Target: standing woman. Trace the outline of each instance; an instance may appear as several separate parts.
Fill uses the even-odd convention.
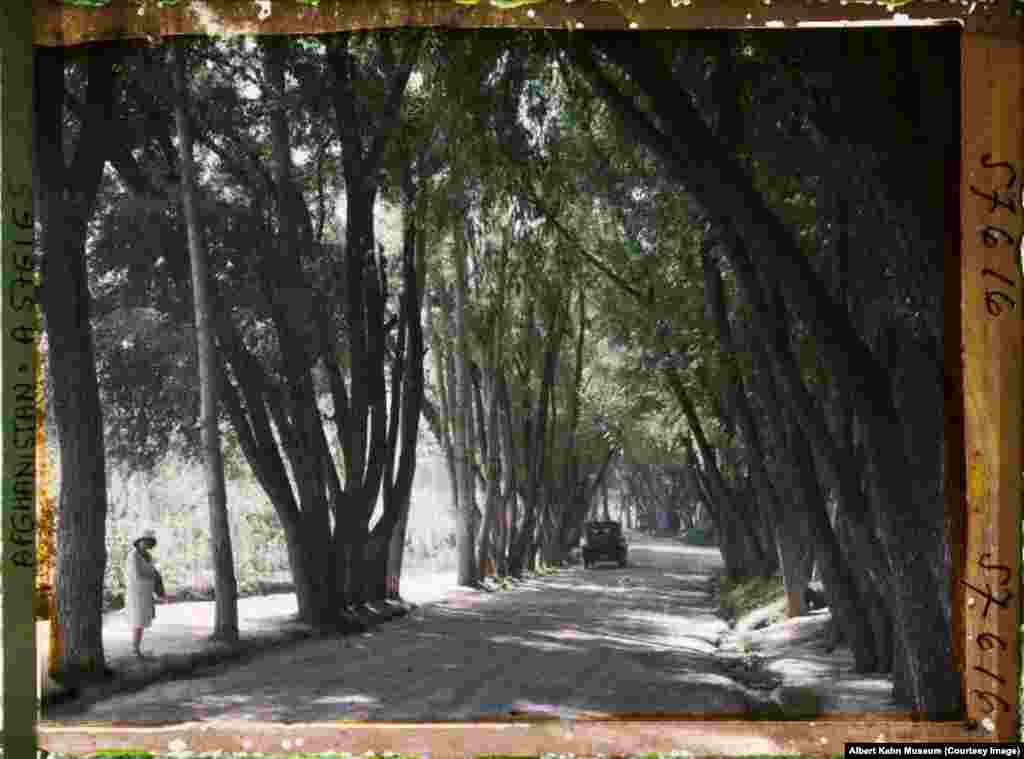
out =
[[[126,567],[127,585],[127,609],[129,621],[133,634],[133,651],[140,659],[147,658],[140,649],[143,630],[151,625],[155,615],[155,606],[154,595],[164,598],[164,590],[162,578],[153,563],[150,553],[157,543],[154,531],[146,529],[134,542],[134,548],[129,554]]]

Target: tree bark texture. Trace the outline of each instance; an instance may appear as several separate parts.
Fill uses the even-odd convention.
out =
[[[220,383],[219,358],[215,341],[215,329],[213,325],[213,303],[209,288],[209,265],[198,208],[196,173],[193,152],[193,138],[187,112],[189,103],[186,52],[182,42],[170,46],[171,62],[175,93],[175,120],[179,141],[178,145],[182,203],[186,225],[192,280],[201,403],[201,432],[210,528],[210,543],[214,573],[215,599],[214,638],[232,642],[238,640],[237,588],[229,524],[223,460],[220,440],[218,391]]]
[[[392,479],[390,466],[384,483],[385,514],[394,514],[395,523],[389,542],[386,597],[396,599],[400,598],[399,587],[412,488],[415,475],[419,425],[424,399],[424,366],[425,340],[423,330],[423,275],[425,271],[425,242],[420,229],[416,180],[407,174],[404,193],[403,270],[402,328],[405,332],[403,358],[401,365],[400,441],[390,440],[389,447],[392,458],[396,451],[396,441],[401,445],[395,478]],[[393,374],[399,373],[399,366],[393,366]],[[394,393],[391,404],[394,410]]]
[[[449,388],[449,394],[454,397],[454,454],[457,478],[459,508],[456,525],[457,581],[460,585],[473,586],[479,581],[474,548],[475,534],[472,511],[476,511],[475,486],[470,447],[470,429],[473,399],[470,372],[470,360],[466,320],[466,304],[468,289],[466,266],[466,239],[458,230],[453,252],[456,273],[454,318],[455,338],[454,360],[455,366],[456,388]]]
[[[541,356],[540,386],[530,415],[526,447],[524,452],[526,459],[526,475],[523,525],[517,537],[510,566],[510,573],[514,576],[520,576],[525,569],[534,565],[537,546],[537,528],[541,515],[544,470],[550,402],[561,345],[562,322],[564,310],[555,302],[550,304],[552,313]]]
[[[714,502],[719,525],[723,532],[723,552],[731,553],[726,562],[737,576],[770,574],[768,566],[771,562],[764,554],[760,541],[751,523],[750,515],[745,513],[734,501],[734,497],[719,468],[712,448],[703,432],[703,428],[687,389],[677,370],[669,368],[664,371],[668,384],[683,411],[704,465],[708,498]]]
[[[34,147],[42,256],[40,297],[48,340],[54,411],[59,438],[61,483],[59,493],[55,593],[56,621],[63,644],[60,659],[52,668],[72,679],[102,675],[105,665],[102,631],[103,584],[106,561],[106,527],[107,505],[103,418],[99,397],[90,315],[91,307],[85,256],[87,226],[92,216],[109,145],[114,107],[113,52],[99,51],[87,61],[86,100],[80,133],[71,160],[66,159],[64,136],[64,51],[37,49],[35,65],[36,136]]]

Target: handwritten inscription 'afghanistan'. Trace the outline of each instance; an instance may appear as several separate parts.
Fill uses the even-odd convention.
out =
[[[4,388],[14,403],[5,405],[4,433],[6,450],[11,453],[12,462],[5,466],[4,490],[5,508],[5,557],[14,565],[34,571],[35,509],[34,489],[35,481],[36,401],[35,373],[30,355],[26,360],[12,360],[17,380]],[[36,339],[35,262],[33,257],[34,237],[34,217],[26,208],[31,208],[31,187],[26,185],[4,187],[5,204],[3,219],[4,286],[3,290],[8,328],[7,338],[17,345],[28,347],[34,345]]]

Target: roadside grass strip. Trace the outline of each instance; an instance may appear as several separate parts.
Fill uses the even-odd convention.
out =
[[[728,621],[733,622],[758,609],[768,605],[784,597],[785,593],[781,577],[754,578],[737,581],[722,577],[719,581],[718,589],[719,601],[722,614]]]

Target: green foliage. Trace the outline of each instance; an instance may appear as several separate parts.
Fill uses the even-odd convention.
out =
[[[117,309],[95,324],[94,331],[97,348],[97,369],[100,379],[107,426],[107,452],[112,461],[128,463],[137,468],[151,468],[170,449],[175,439],[186,444],[182,450],[195,450],[198,446],[195,423],[198,415],[198,396],[195,390],[194,338],[191,333],[151,308]]]
[[[179,596],[186,593],[198,597],[209,597],[212,591],[213,577],[208,538],[208,523],[202,467],[184,460],[169,458],[162,461],[153,475],[125,478],[115,472],[110,490],[107,531],[107,561],[104,591],[107,606],[117,608],[122,604],[126,588],[125,563],[134,539],[143,526],[152,526],[159,537],[154,559],[164,578],[168,595]],[[269,502],[248,479],[228,483],[232,543],[236,564],[236,576],[240,593],[255,592],[289,569],[285,539]]]
[[[287,546],[276,515],[270,509],[245,513],[242,518],[244,550],[239,553],[239,576],[249,581],[288,569],[287,564],[283,564],[282,560],[287,554]]]
[[[226,481],[244,481],[248,479],[250,471],[236,432],[232,426],[222,430],[221,440],[222,444],[222,454]]]
[[[737,580],[722,577],[719,582],[719,602],[722,612],[726,618],[736,620],[757,609],[772,603],[784,597],[785,593],[781,577],[765,578],[761,577]]]
[[[108,516],[108,522],[106,532],[107,561],[105,570],[104,587],[104,594],[107,602],[117,606],[123,605],[127,587],[127,579],[125,569],[127,558],[131,550],[135,531],[126,525],[115,522]]]
[[[185,599],[207,599],[212,598],[213,574],[207,537],[208,525],[202,469],[197,463],[171,457],[161,462],[152,475],[125,476],[116,470],[112,473],[106,534],[108,558],[104,584],[105,607],[112,610],[123,607],[126,588],[125,563],[135,537],[144,526],[151,526],[157,531],[159,543],[153,555],[170,596]],[[280,591],[290,575],[287,544],[274,510],[246,467],[242,477],[228,483],[232,542],[239,593],[246,595]],[[423,455],[414,489],[406,539],[404,570],[450,571],[454,564],[454,522],[440,507],[450,499],[443,462],[439,457]]]
[[[711,530],[704,528],[695,527],[685,531],[681,536],[681,541],[688,545],[701,546],[712,546],[718,544],[715,539]]]

